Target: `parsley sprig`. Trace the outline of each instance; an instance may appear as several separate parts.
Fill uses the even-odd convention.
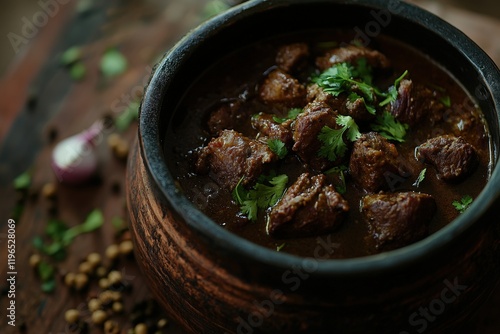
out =
[[[282,197],[288,181],[288,177],[286,174],[276,175],[272,173],[269,175],[260,177],[257,183],[249,190],[245,189],[241,183],[243,179],[242,177],[233,191],[233,198],[240,207],[240,210],[242,214],[252,221],[257,220],[258,209],[266,209],[275,205]]]
[[[343,135],[346,134],[347,139],[352,142],[356,141],[361,135],[358,126],[352,117],[348,116],[339,115],[336,120],[336,123],[342,128],[338,129],[333,129],[327,126],[323,127],[318,137],[322,144],[318,154],[321,157],[327,158],[330,161],[334,161],[338,158],[344,156],[347,149],[347,144],[344,142]]]

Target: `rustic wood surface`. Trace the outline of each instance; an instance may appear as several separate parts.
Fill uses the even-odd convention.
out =
[[[117,239],[115,229],[109,222],[115,216],[126,218],[124,194],[125,162],[112,156],[104,140],[99,149],[101,179],[81,187],[58,185],[55,214],[51,202],[39,194],[43,184],[57,181],[49,167],[51,150],[58,141],[83,130],[100,117],[122,111],[132,100],[137,99],[155,61],[186,32],[204,19],[204,9],[209,0],[177,0],[161,1],[115,0],[104,2],[79,0],[63,6],[27,47],[0,82],[1,117],[0,126],[0,259],[0,333],[48,333],[57,334],[83,332],[71,328],[64,322],[64,310],[71,308],[80,308],[98,289],[95,282],[84,292],[75,292],[66,288],[62,282],[63,273],[77,270],[79,264],[90,251],[103,253],[106,246]],[[58,264],[57,287],[53,293],[48,294],[41,292],[39,279],[28,263],[30,255],[35,252],[32,243],[34,236],[43,234],[47,220],[54,215],[71,226],[81,223],[93,208],[101,208],[107,223],[97,232],[81,236],[70,246],[68,257]],[[499,21],[430,1],[412,1],[434,12],[458,27],[485,49],[496,62],[500,65],[500,41],[495,35],[500,29]],[[12,178],[29,168],[33,171],[33,179],[23,213],[16,226],[16,327],[8,326],[5,313],[9,300],[7,296],[7,222],[16,203],[16,193],[12,186]],[[124,315],[117,317],[125,334],[130,325],[129,312],[135,302],[151,298],[133,259],[123,257],[114,267],[124,275],[126,283],[132,287],[131,291],[124,293],[126,302]],[[128,69],[123,75],[105,80],[99,72],[99,60],[108,47],[116,47],[128,58]],[[59,65],[60,53],[74,45],[82,46],[87,74],[83,81],[72,82],[67,69]],[[483,318],[477,332],[483,334],[498,333],[500,329],[500,289],[496,290],[492,299],[480,312]],[[132,143],[136,130],[135,124],[121,136]],[[163,333],[182,333],[175,325],[171,324]],[[103,333],[99,327],[90,326],[88,333]],[[81,12],[81,3],[91,4],[87,11]]]

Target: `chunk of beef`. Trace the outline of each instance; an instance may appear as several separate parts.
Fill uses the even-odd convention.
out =
[[[360,98],[353,100],[348,99],[347,94],[340,94],[338,97],[324,91],[324,89],[315,84],[307,86],[307,98],[308,102],[320,102],[329,105],[333,110],[337,110],[341,114],[350,116],[357,121],[368,121],[373,119],[376,115],[369,113],[362,98]]]
[[[430,195],[422,193],[408,192],[403,192],[399,193],[393,193],[368,195],[362,198],[361,207],[362,212],[368,224],[369,235],[366,239],[369,245],[373,245],[380,250],[389,250],[399,248],[405,246],[422,239],[428,234],[428,226],[430,221],[434,215],[436,210],[436,204],[434,198]]]
[[[305,104],[307,92],[305,87],[296,79],[279,69],[271,72],[265,79],[259,88],[259,95],[261,100],[265,103],[269,105],[277,104],[292,108],[295,107],[301,107]]]
[[[359,59],[364,58],[366,59],[368,64],[374,68],[388,69],[391,65],[389,59],[383,54],[378,51],[362,46],[349,45],[346,46],[335,48],[328,51],[323,55],[316,59],[316,66],[323,71],[331,67],[336,64],[347,62],[355,65]]]
[[[266,164],[276,160],[276,155],[269,149],[267,145],[258,141],[250,139],[233,130],[222,130],[218,138],[213,138],[206,147],[201,150],[196,163],[196,169],[198,173],[205,173],[210,172],[211,177],[223,187],[232,190],[238,183],[241,178],[244,177],[242,184],[247,184],[252,182],[258,178],[262,173]]]
[[[231,102],[223,103],[217,106],[211,113],[209,119],[207,123],[210,134],[214,136],[218,134],[221,130],[228,129],[234,129],[236,125],[242,118],[243,114],[239,112],[241,101],[233,101]]]
[[[362,135],[355,143],[350,159],[349,167],[350,173],[355,183],[367,191],[372,193],[387,189],[391,186],[389,180],[398,173],[398,157],[399,155],[395,146],[376,132],[371,132]]]
[[[447,112],[446,122],[451,125],[453,133],[456,137],[461,137],[475,148],[479,160],[484,164],[488,164],[489,158],[488,145],[489,139],[488,132],[485,131],[486,125],[485,121],[478,112],[470,112],[470,108],[474,108],[471,105],[463,107],[468,109],[459,108],[455,108],[449,113]]]
[[[369,121],[375,118],[375,114],[370,113],[367,108],[363,99],[364,98],[358,97],[360,98],[353,99],[347,98],[344,107],[340,113],[346,115],[350,116],[357,121]],[[376,101],[373,105],[377,105]]]
[[[273,119],[273,115],[261,113],[255,116],[251,119],[252,126],[259,132],[260,136],[266,137],[270,139],[277,139],[283,142],[289,148],[293,145],[293,140],[292,133],[290,127],[292,120],[287,120],[282,123],[278,123]]]
[[[283,197],[271,211],[269,217],[267,228],[268,233],[272,236],[280,238],[287,237],[301,237],[318,235],[330,232],[336,229],[344,220],[347,216],[349,208],[348,203],[343,199],[341,195],[334,190],[333,186],[325,184],[326,178],[323,174],[311,177],[308,173],[304,173],[299,176],[297,181],[286,191]]]
[[[461,179],[470,174],[477,164],[477,156],[474,147],[460,137],[455,137],[451,135],[442,135],[428,140],[417,148],[417,158],[434,166],[440,179],[447,181],[456,181]]]
[[[279,47],[276,57],[276,63],[280,68],[286,72],[291,72],[299,67],[309,56],[309,48],[307,44],[303,43],[294,43]]]
[[[424,86],[415,84],[410,80],[405,79],[400,82],[398,89],[398,96],[396,100],[390,104],[390,112],[400,122],[408,124],[412,126],[416,124],[425,117],[431,117],[435,120],[441,119],[442,111],[444,106],[436,99],[433,92]]]
[[[302,160],[316,170],[323,170],[333,164],[324,157],[319,157],[318,154],[322,144],[318,138],[318,136],[325,125],[331,128],[338,128],[336,121],[336,114],[327,104],[314,102],[307,105],[302,113],[297,118],[293,125],[293,139],[295,142],[292,148]]]

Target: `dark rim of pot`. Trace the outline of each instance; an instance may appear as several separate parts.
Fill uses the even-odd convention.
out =
[[[219,247],[225,249],[235,256],[242,256],[248,259],[279,268],[288,268],[302,265],[304,258],[259,246],[228,231],[214,222],[195,207],[177,188],[176,183],[165,162],[163,142],[164,133],[160,130],[160,118],[164,96],[171,87],[173,75],[181,69],[186,57],[206,39],[217,34],[238,20],[273,9],[297,5],[308,5],[331,3],[346,5],[350,4],[378,9],[384,9],[392,4],[404,9],[397,17],[413,24],[424,26],[460,52],[472,65],[483,82],[492,102],[492,107],[497,111],[494,122],[488,126],[497,134],[500,121],[500,95],[495,96],[494,92],[500,92],[500,73],[496,65],[475,43],[454,27],[424,10],[412,5],[393,0],[389,1],[383,0],[277,0],[273,1],[257,0],[244,3],[204,23],[180,41],[157,65],[145,93],[141,108],[139,126],[139,136],[140,148],[148,170],[159,188],[170,204],[191,228],[211,239]],[[500,196],[500,167],[496,166],[487,185],[467,211],[445,227],[420,241],[400,249],[366,257],[318,261],[315,274],[324,275],[351,275],[364,274],[389,270],[414,262],[423,257],[431,256],[468,230],[486,213],[488,209]],[[498,159],[498,143],[492,143],[492,160],[495,164]]]

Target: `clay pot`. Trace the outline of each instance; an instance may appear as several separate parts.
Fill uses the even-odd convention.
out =
[[[500,72],[482,50],[464,35],[440,19],[416,7],[396,1],[368,0],[347,1],[307,0],[248,1],[204,24],[180,41],[159,63],[146,90],[141,109],[137,144],[129,159],[127,196],[137,260],[154,294],[170,316],[189,333],[422,333],[456,333],[467,326],[499,280],[500,256],[500,169],[497,165],[500,145]],[[411,44],[444,65],[476,98],[488,121],[493,142],[493,162],[495,169],[488,184],[469,210],[446,227],[425,239],[405,248],[373,256],[343,260],[319,260],[329,249],[328,240],[317,248],[317,258],[302,258],[263,248],[230,233],[210,220],[183,196],[168,168],[169,152],[165,152],[163,140],[169,126],[175,126],[175,110],[180,98],[198,73],[231,50],[273,34],[325,27],[357,27],[366,38],[380,32]]]

